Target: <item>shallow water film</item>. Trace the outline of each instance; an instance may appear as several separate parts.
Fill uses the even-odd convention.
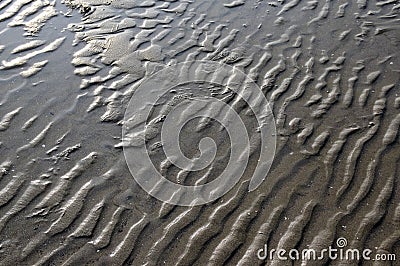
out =
[[[396,0],[198,0],[0,0],[0,265],[340,265],[400,265],[400,52],[400,1]]]

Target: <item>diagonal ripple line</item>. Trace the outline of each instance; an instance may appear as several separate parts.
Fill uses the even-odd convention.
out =
[[[188,206],[202,205],[213,201],[221,197],[234,187],[243,175],[247,167],[250,154],[250,143],[248,131],[239,114],[227,103],[215,97],[205,96],[194,96],[189,93],[181,102],[171,107],[167,115],[156,121],[147,122],[159,100],[179,85],[202,84],[215,84],[228,91],[233,92],[248,105],[256,119],[258,126],[255,134],[259,134],[260,142],[258,161],[249,184],[249,192],[259,187],[268,174],[274,158],[276,145],[276,130],[274,116],[267,100],[262,91],[257,84],[239,69],[223,63],[212,61],[191,61],[165,67],[146,78],[135,91],[126,109],[122,131],[123,149],[126,162],[130,172],[137,183],[148,193],[159,200],[173,205]],[[157,132],[154,125],[161,123],[161,145],[168,160],[175,166],[189,172],[202,170],[210,166],[216,156],[218,146],[212,138],[208,137],[202,138],[198,145],[200,156],[193,158],[187,158],[182,152],[179,140],[180,133],[185,125],[195,118],[207,118],[215,120],[227,131],[230,141],[230,152],[229,161],[221,174],[210,182],[193,186],[174,183],[161,175],[152,162],[146,146],[149,136]],[[154,187],[159,185],[163,188],[154,193]]]

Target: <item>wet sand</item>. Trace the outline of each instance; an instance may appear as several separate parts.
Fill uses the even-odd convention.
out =
[[[259,260],[256,252],[266,244],[272,248],[320,249],[334,244],[341,236],[348,240],[347,248],[370,249],[377,253],[393,253],[400,256],[400,190],[399,186],[400,66],[400,2],[391,0],[323,1],[247,1],[235,0],[177,1],[69,0],[52,2],[43,0],[2,0],[0,7],[0,265],[301,265],[302,261]],[[259,155],[257,137],[249,161],[249,168],[237,185],[221,198],[205,205],[191,207],[171,206],[150,196],[135,182],[125,162],[121,132],[126,106],[141,81],[158,67],[194,60],[210,60],[231,65],[245,73],[258,84],[268,99],[275,118],[277,147],[272,167],[261,186],[249,193],[248,184]],[[157,136],[148,144],[155,149],[152,158],[155,166],[171,180],[193,185],[208,171],[189,173],[165,162],[165,157],[157,147]],[[216,131],[213,123],[192,135],[192,128],[203,121],[193,121],[182,138],[187,154],[196,155],[198,141],[205,136],[225,139],[225,133]],[[320,261],[304,261],[302,265],[395,265],[400,262],[355,262],[324,259]],[[229,149],[222,143],[218,161],[213,167],[210,178],[221,172],[229,158]],[[153,115],[156,119],[174,99],[168,98],[160,102]],[[245,117],[248,107],[228,99]],[[248,134],[256,136],[254,125]],[[222,92],[216,91],[217,97],[224,98]]]

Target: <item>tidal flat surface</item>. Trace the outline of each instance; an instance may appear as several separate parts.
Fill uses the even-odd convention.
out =
[[[396,0],[323,0],[319,1],[293,0],[267,1],[259,0],[164,0],[0,0],[0,265],[400,265],[400,202],[399,169],[400,149],[399,138],[400,116],[400,2]],[[163,96],[154,108],[150,121],[156,121],[147,144],[154,166],[170,180],[187,186],[211,180],[222,172],[231,155],[226,131],[220,130],[216,121],[195,119],[181,132],[182,151],[190,157],[198,154],[198,142],[205,136],[213,138],[218,145],[216,161],[202,171],[188,172],[169,163],[162,151],[159,135],[163,116],[175,105],[194,94],[204,95],[211,92],[213,96],[233,106],[246,122],[251,146],[248,168],[238,183],[224,196],[208,204],[190,207],[168,205],[147,194],[135,181],[127,166],[123,151],[122,127],[127,106],[141,82],[158,69],[194,60],[209,60],[227,64],[243,72],[259,86],[269,102],[276,124],[276,149],[273,163],[265,179],[256,190],[248,192],[248,184],[260,154],[257,127],[245,103],[218,87],[192,87],[190,93],[183,88]],[[284,261],[274,258],[259,259],[256,253],[266,245],[272,249],[321,249],[337,245],[337,238],[347,239],[346,248],[371,249],[374,254],[397,254],[397,261],[353,261],[324,259],[317,261]]]

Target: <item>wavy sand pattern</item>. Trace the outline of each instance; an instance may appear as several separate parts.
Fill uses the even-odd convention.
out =
[[[350,248],[370,248],[375,252],[400,254],[400,189],[399,185],[400,69],[400,2],[395,0],[248,1],[138,0],[1,0],[0,8],[0,265],[292,265],[291,261],[259,260],[255,252],[265,245],[276,248],[321,248],[333,245],[338,237],[346,237]],[[192,207],[180,207],[163,204],[145,193],[130,175],[122,153],[121,124],[128,101],[144,77],[162,65],[203,59],[224,62],[241,70],[257,82],[269,100],[276,120],[278,145],[274,162],[266,179],[258,189],[249,193],[247,175],[225,196],[207,205]],[[197,174],[178,169],[159,156],[156,141],[160,128],[155,126],[153,147],[156,168],[178,182],[205,182],[223,167],[230,153],[224,150],[208,171]],[[361,265],[367,262],[325,261],[296,261],[293,265]],[[246,106],[233,95],[216,92],[237,111],[247,111]],[[185,94],[165,101],[153,116],[162,117]],[[201,121],[194,138],[213,133],[207,129],[207,121]],[[253,133],[251,159],[257,160],[258,135]],[[375,262],[369,265],[396,265],[400,262]]]

